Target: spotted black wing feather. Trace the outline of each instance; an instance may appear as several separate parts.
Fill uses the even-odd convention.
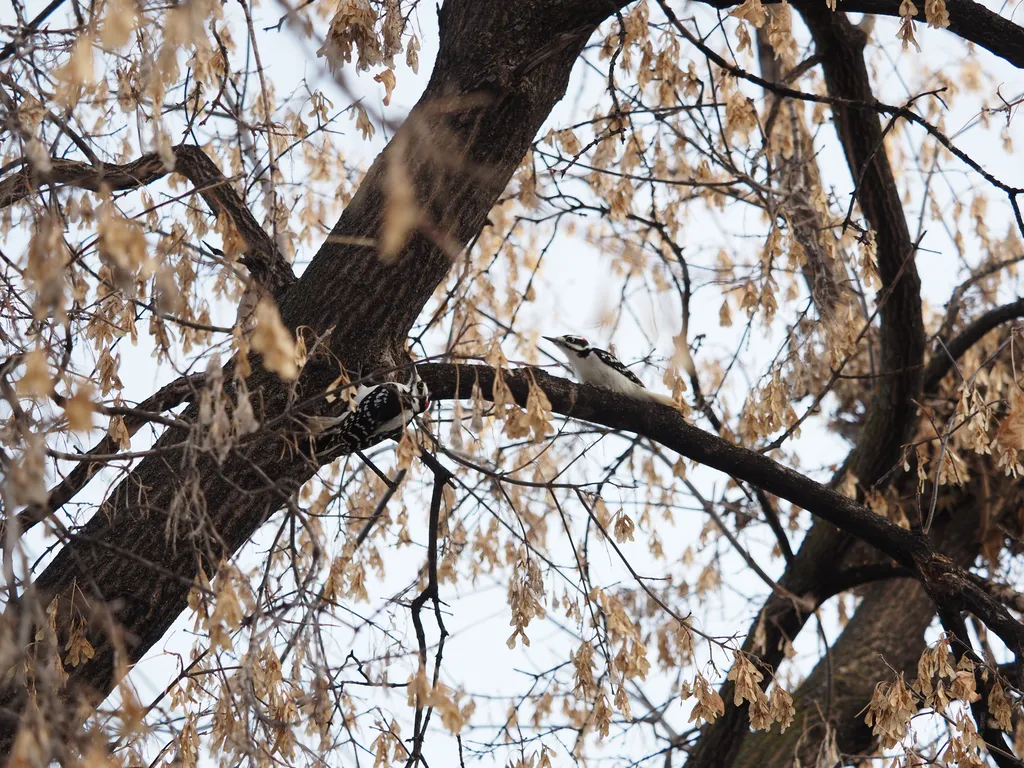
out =
[[[357,397],[356,407],[335,427],[325,432],[335,438],[343,452],[349,453],[369,448],[387,439],[399,439],[403,431],[414,417],[425,410],[429,402],[429,394],[421,382],[414,391],[409,386],[389,382],[376,386]]]
[[[371,386],[360,386],[357,391],[353,409],[335,417],[310,417],[320,429],[314,434],[321,438],[326,437],[332,444],[332,451],[344,454],[364,450],[388,439],[398,440],[407,426],[429,406],[430,399],[428,387],[415,373],[409,383],[386,382]]]
[[[363,441],[360,448],[364,449],[372,446],[386,439],[399,436],[406,422],[410,417],[403,415],[408,403],[407,392],[401,390],[395,385],[386,384],[379,387],[365,399],[372,401],[366,404],[365,409],[370,412],[375,423],[370,433]]]
[[[365,449],[373,446],[390,436],[390,432],[386,433],[378,432],[381,426],[401,416],[402,410],[402,398],[394,386],[383,384],[375,387],[359,400],[354,410],[333,429],[329,430],[326,434],[336,438],[345,452],[351,452]]]
[[[635,384],[641,387],[645,386],[641,380],[636,375],[611,353],[601,349],[594,348],[592,352],[601,362],[617,371]]]

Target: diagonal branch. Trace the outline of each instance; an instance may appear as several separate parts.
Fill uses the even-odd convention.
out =
[[[240,260],[258,284],[279,300],[295,281],[292,269],[270,237],[266,234],[233,186],[201,148],[193,145],[180,144],[173,148],[175,163],[173,170],[189,179],[216,215],[227,215],[245,242],[246,250]],[[43,173],[26,165],[0,183],[0,210],[30,196],[42,184],[67,186],[95,191],[105,188],[111,190],[127,190],[149,185],[171,172],[157,153],[150,152],[127,164],[102,163],[97,166],[71,160],[51,159],[51,170]]]
[[[760,454],[697,428],[671,408],[643,401],[589,385],[578,385],[531,368],[503,372],[506,384],[518,404],[525,407],[532,381],[544,390],[554,412],[617,430],[630,431],[656,442],[688,458],[763,489],[798,506],[850,536],[859,539],[914,573],[935,602],[964,605],[1004,641],[1012,653],[1024,656],[1024,627],[966,571],[936,551],[932,542],[921,532],[904,529],[842,494]],[[416,367],[434,399],[472,399],[475,383],[484,397],[490,399],[496,376],[495,370],[483,365],[423,364]]]
[[[26,25],[21,28],[19,36],[9,41],[0,51],[0,62],[4,61],[11,57],[17,50],[22,41],[21,35],[27,32],[33,32],[58,8],[63,4],[65,0],[51,0],[51,2],[30,21]]]
[[[918,571],[915,558],[931,545],[919,534],[900,527],[833,489],[782,465],[763,454],[737,445],[693,425],[672,409],[632,398],[590,385],[578,385],[533,367],[504,371],[505,381],[517,403],[525,406],[531,381],[535,381],[548,397],[553,412],[613,429],[636,433],[695,461],[763,489],[804,509],[861,539],[906,567]],[[476,384],[485,399],[490,399],[496,375],[494,368],[475,364],[424,363],[417,365],[417,371],[430,390],[432,400],[471,399]]]
[[[935,392],[944,376],[953,368],[956,362],[974,345],[995,328],[1005,323],[1024,317],[1024,299],[1019,299],[1013,302],[992,309],[978,317],[940,349],[927,365],[924,375],[924,391],[928,393]]]

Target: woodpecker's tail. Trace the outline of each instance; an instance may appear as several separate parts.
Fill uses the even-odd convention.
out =
[[[347,411],[342,417],[336,417],[320,416],[304,414],[302,418],[306,423],[309,429],[310,434],[320,434],[340,424],[348,415]]]
[[[676,410],[680,410],[679,404],[673,399],[670,396],[659,393],[646,390],[646,396],[648,400],[659,404],[668,406]]]

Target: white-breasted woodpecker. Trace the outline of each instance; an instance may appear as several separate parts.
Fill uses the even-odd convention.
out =
[[[543,337],[557,346],[565,356],[576,377],[580,382],[594,385],[636,398],[650,401],[676,408],[679,407],[671,397],[649,391],[640,379],[610,352],[593,346],[584,337],[565,335],[558,337]]]

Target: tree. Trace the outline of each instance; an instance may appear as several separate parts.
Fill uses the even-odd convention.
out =
[[[905,766],[927,759],[1018,766],[1024,599],[1017,593],[1024,407],[1016,342],[1024,182],[1008,162],[1021,98],[1000,86],[1024,64],[1024,27],[970,0],[879,2],[719,3],[447,0],[437,13],[437,51],[428,84],[402,124],[366,106],[417,69],[426,9],[398,0],[345,0],[259,10],[248,3],[53,0],[33,17],[16,1],[1,54],[4,129],[0,192],[5,228],[2,334],[4,573],[0,747],[9,764],[197,762],[202,754],[252,764],[467,763],[477,754],[525,767],[605,755],[618,763],[705,766],[832,764],[885,753]],[[527,318],[567,305],[543,274],[586,239],[603,254],[601,285],[622,288],[599,333],[644,343],[678,409],[579,385],[533,366],[540,332]],[[412,365],[430,388],[434,407],[396,443],[355,455],[310,419],[346,409],[358,384],[408,377]],[[464,599],[487,611],[487,584],[505,592],[512,636],[483,644],[493,674],[470,680]],[[300,92],[278,97],[279,62],[268,54],[286,36],[335,73],[329,89],[350,101],[339,112],[311,77]],[[130,404],[121,357],[144,318],[164,386]],[[196,634],[149,697],[136,663],[159,648],[183,613]],[[347,158],[359,141],[336,128],[346,112],[366,140],[380,127],[392,137],[365,173]],[[576,67],[577,106],[552,118]],[[510,693],[511,658],[537,665]],[[849,440],[847,457],[821,469],[814,452],[833,453]],[[941,57],[946,46],[964,52],[956,80]],[[306,248],[316,253],[303,270],[291,264]]]

